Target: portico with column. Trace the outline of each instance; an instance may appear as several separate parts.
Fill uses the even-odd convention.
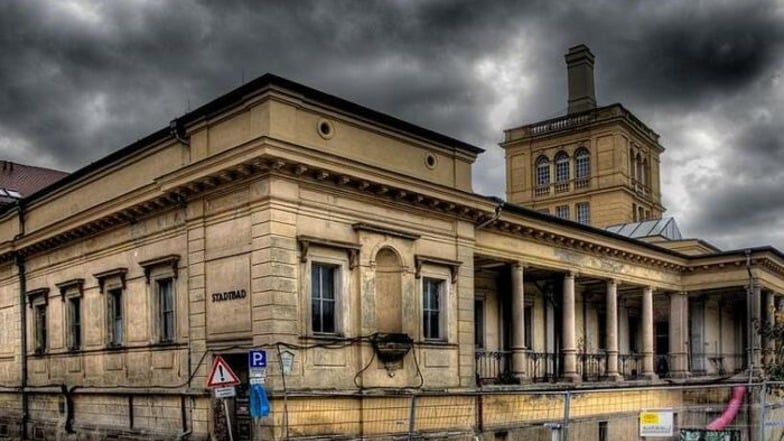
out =
[[[525,298],[524,275],[525,266],[523,262],[518,261],[511,264],[512,306],[512,339],[512,369],[514,377],[521,382],[525,382],[529,380],[526,365],[527,365],[526,352],[529,348],[524,347],[526,339],[525,332],[526,327],[525,320]]]
[[[561,374],[561,379],[570,382],[580,382],[581,378],[577,371],[577,348],[575,322],[575,284],[576,272],[570,271],[563,275],[562,294],[562,344],[563,368]]]
[[[606,338],[605,346],[607,355],[606,362],[606,380],[611,381],[619,381],[623,379],[618,370],[618,356],[619,352],[618,345],[618,283],[616,279],[611,279],[606,282],[606,330],[605,334]]]

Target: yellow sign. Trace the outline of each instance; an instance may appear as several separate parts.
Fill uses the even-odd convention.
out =
[[[641,411],[639,415],[639,421],[640,437],[671,437],[673,434],[673,412],[670,410],[650,410],[648,411]]]
[[[640,415],[640,422],[643,424],[659,424],[660,421],[659,414],[654,412],[641,412]]]

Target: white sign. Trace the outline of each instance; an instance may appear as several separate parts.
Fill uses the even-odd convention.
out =
[[[249,383],[252,385],[258,384],[261,385],[265,384],[265,377],[254,377],[249,379]]]
[[[226,398],[230,398],[236,396],[236,390],[234,386],[224,387],[215,388],[214,391],[215,397],[223,399]]]
[[[670,410],[648,410],[646,411],[641,411],[639,417],[640,437],[673,437],[673,412]]]

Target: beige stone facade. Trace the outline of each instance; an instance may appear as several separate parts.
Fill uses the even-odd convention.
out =
[[[469,433],[484,436],[484,425],[547,421],[562,403],[546,394],[532,396],[527,390],[546,386],[555,390],[629,384],[653,389],[636,393],[634,403],[682,403],[684,395],[656,389],[665,379],[721,376],[760,366],[763,341],[753,337],[749,352],[745,292],[752,274],[752,316],[766,321],[784,286],[784,256],[773,248],[720,252],[688,242],[682,252],[556,218],[518,205],[537,199],[529,177],[535,150],[549,154],[564,145],[569,154],[584,141],[591,147],[590,190],[612,188],[590,193],[592,216],[599,223],[632,221],[631,203],[659,215],[658,143],[641,135],[621,106],[602,108],[611,118],[578,124],[558,139],[520,141],[516,128],[506,133],[510,204],[471,192],[471,167],[480,149],[277,77],[264,76],[173,122],[167,127],[63,179],[57,186],[0,213],[0,425],[31,438],[53,439],[56,434],[78,433],[81,438],[225,439],[223,409],[206,388],[207,371],[215,355],[223,355],[244,381],[238,398],[229,401],[235,439],[275,439],[320,436],[354,438],[405,433]],[[247,350],[265,348],[270,356],[266,386],[273,414],[252,422],[247,413]],[[652,164],[645,198],[632,191],[627,165],[636,142]],[[618,395],[586,395],[586,409],[625,413],[636,410]],[[293,370],[283,377],[279,354],[294,354]],[[555,204],[583,200],[571,191]],[[477,402],[478,391],[499,392]]]

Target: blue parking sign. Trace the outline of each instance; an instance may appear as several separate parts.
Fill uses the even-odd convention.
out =
[[[257,368],[267,368],[267,355],[266,350],[250,350],[248,354],[248,363],[250,369]]]

